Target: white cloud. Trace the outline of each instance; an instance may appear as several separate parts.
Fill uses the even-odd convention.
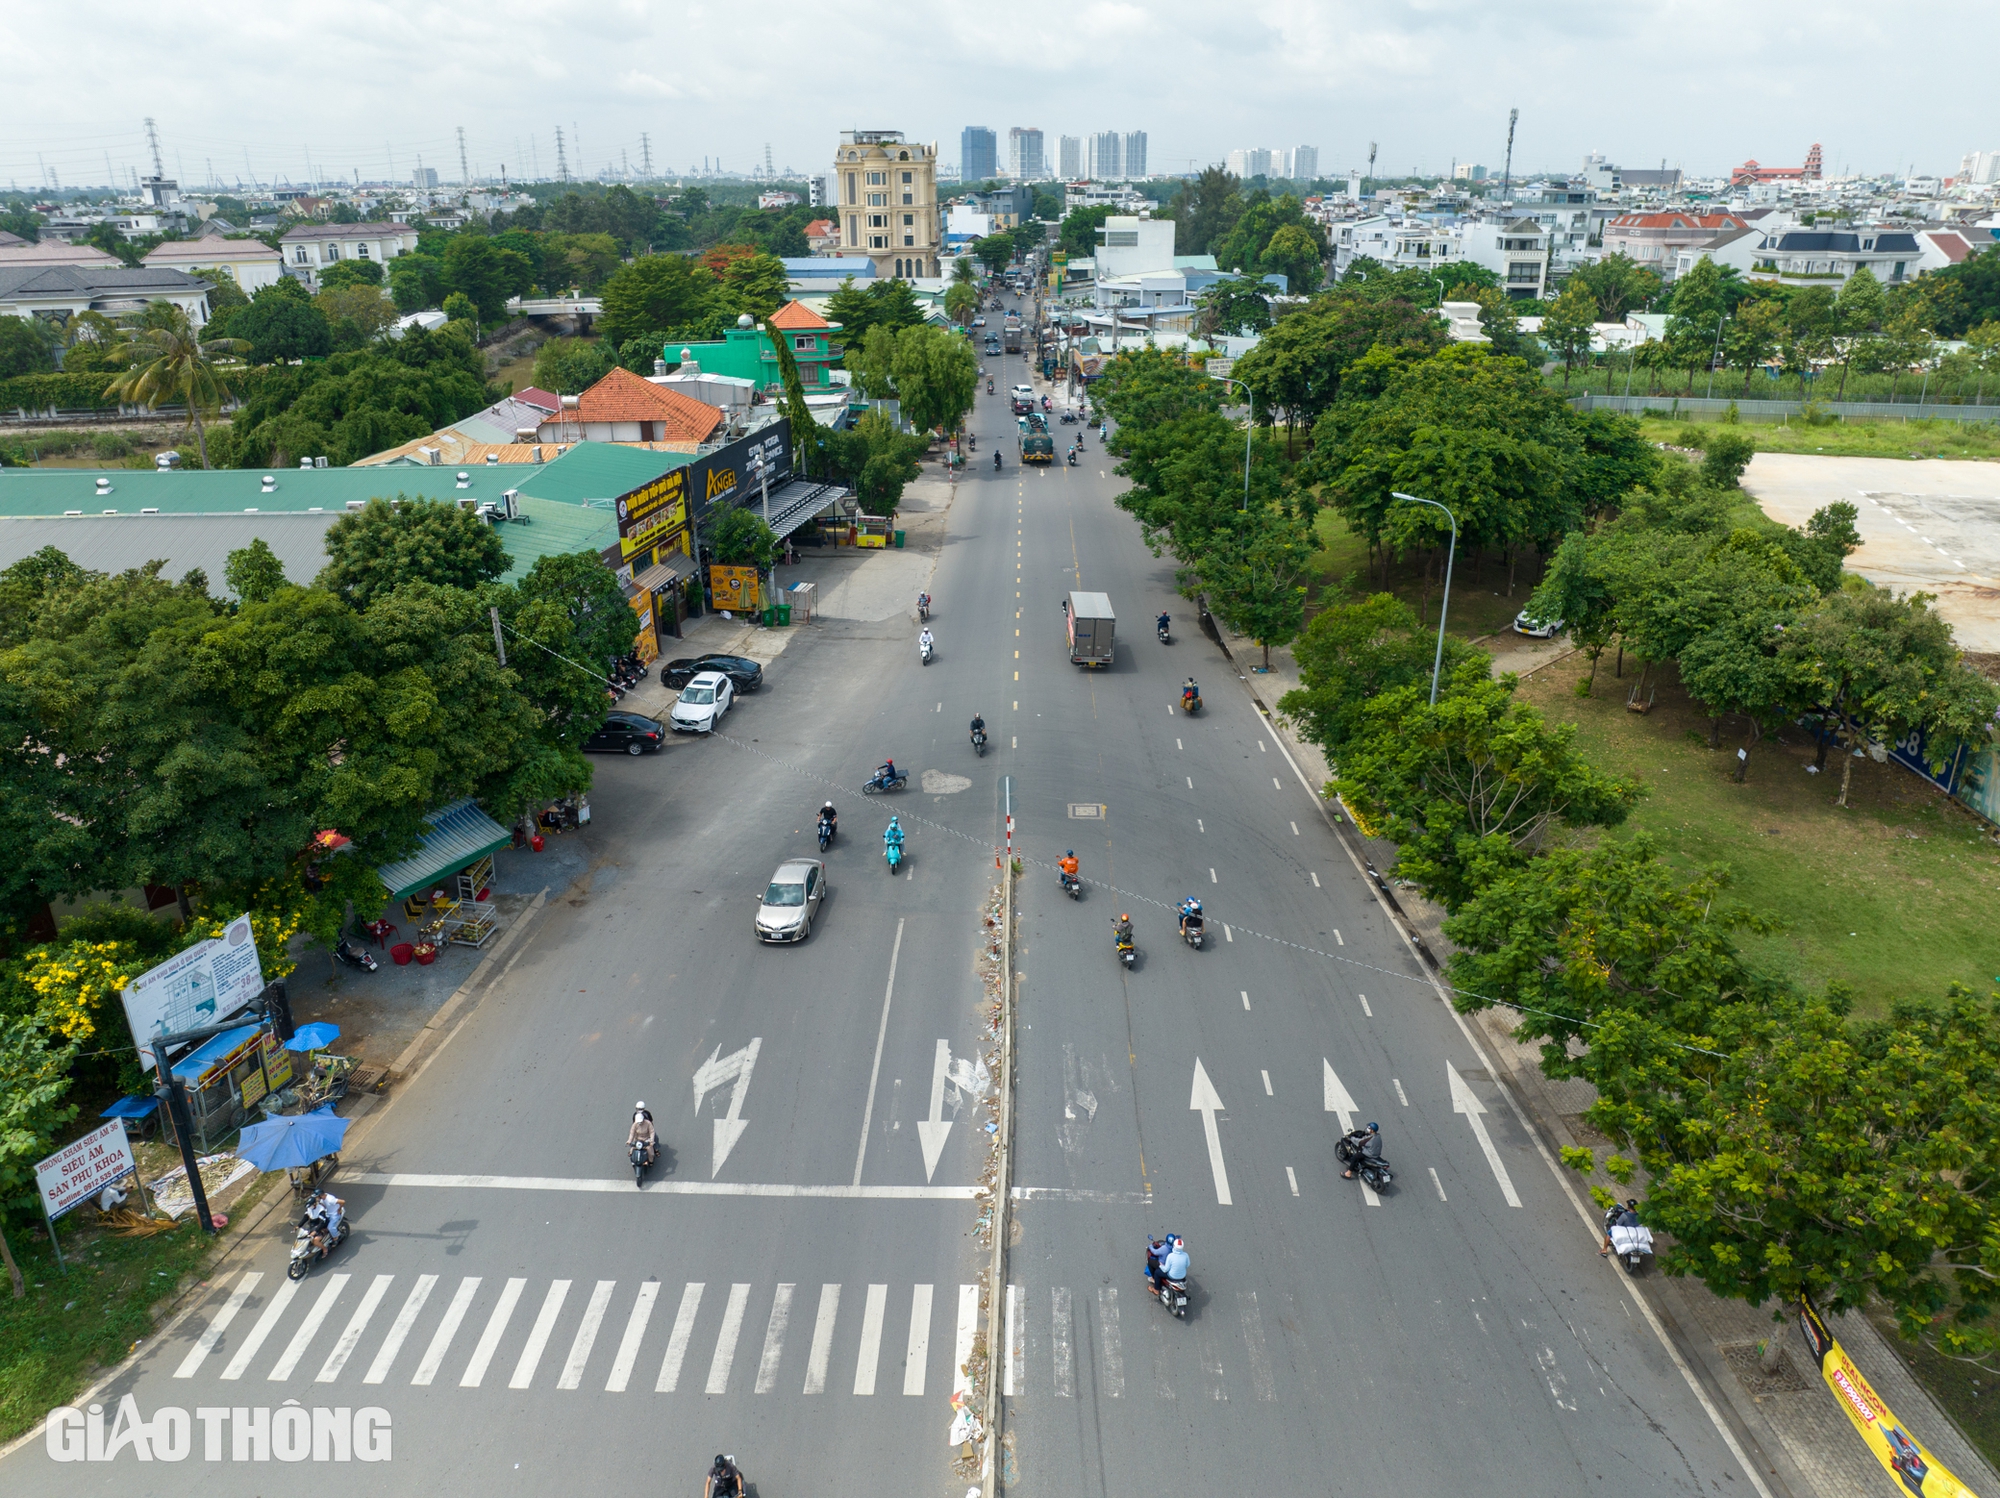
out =
[[[1666,160],[1711,173],[1749,156],[1790,164],[1819,139],[1834,170],[1951,169],[1967,148],[2000,149],[2000,123],[1972,75],[1940,83],[1938,58],[1989,56],[2000,37],[2000,10],[1984,0],[1933,0],[1919,15],[1839,0],[1806,11],[1699,0],[1646,8],[1567,0],[1524,6],[1456,0],[1255,0],[1219,8],[1206,0],[1092,0],[1042,16],[947,0],[898,27],[853,25],[852,12],[794,0],[664,7],[626,0],[556,10],[525,0],[354,0],[333,9],[115,0],[95,7],[20,4],[0,12],[0,54],[11,58],[0,183],[39,184],[45,163],[72,185],[148,168],[141,119],[157,116],[169,173],[303,177],[308,159],[325,176],[405,177],[418,157],[455,177],[459,125],[477,170],[552,168],[558,126],[573,170],[636,157],[644,131],[656,161],[682,171],[706,157],[740,169],[761,161],[767,139],[779,166],[823,170],[841,128],[900,128],[953,157],[964,124],[1034,124],[1051,136],[1144,128],[1156,171],[1206,164],[1238,146],[1316,144],[1329,171],[1365,159],[1368,140],[1381,142],[1381,170],[1443,170],[1456,158],[1498,164],[1510,106],[1521,108],[1517,168],[1570,167],[1590,148],[1632,165]]]

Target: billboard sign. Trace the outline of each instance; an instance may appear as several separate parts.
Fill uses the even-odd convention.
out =
[[[37,1184],[47,1217],[52,1220],[133,1173],[135,1168],[122,1120],[114,1119],[36,1164]]]
[[[156,1063],[150,1043],[153,1037],[225,1021],[255,1000],[265,987],[250,918],[247,913],[230,922],[221,937],[200,942],[141,975],[121,995],[143,1070],[154,1070]]]

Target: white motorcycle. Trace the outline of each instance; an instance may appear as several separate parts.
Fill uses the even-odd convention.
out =
[[[1625,1266],[1629,1274],[1637,1276],[1643,1273],[1646,1262],[1654,1253],[1653,1237],[1649,1229],[1634,1221],[1621,1221],[1613,1225],[1609,1230],[1613,1251]]]

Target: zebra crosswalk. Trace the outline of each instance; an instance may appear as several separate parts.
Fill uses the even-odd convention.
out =
[[[641,1281],[460,1277],[454,1286],[438,1274],[336,1273],[300,1283],[249,1269],[227,1286],[174,1369],[175,1379],[247,1380],[482,1389],[728,1394],[876,1395],[963,1391],[983,1319],[979,1285],[915,1284],[820,1285],[683,1282],[677,1294],[658,1278]],[[1102,1398],[1127,1398],[1130,1327],[1115,1286],[1030,1288],[1005,1286],[999,1375],[1006,1396],[1073,1398],[1084,1381]],[[1256,1292],[1207,1304],[1198,1328],[1171,1327],[1163,1313],[1144,1317],[1139,1364],[1153,1368],[1153,1397],[1175,1399],[1168,1368],[1186,1362],[1184,1337],[1196,1339],[1209,1396],[1226,1400],[1234,1387],[1261,1401],[1275,1399],[1275,1380]]]

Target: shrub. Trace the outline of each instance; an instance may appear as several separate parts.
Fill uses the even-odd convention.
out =
[[[1718,486],[1726,487],[1737,484],[1755,451],[1755,444],[1748,435],[1734,430],[1719,430],[1708,437],[1701,469],[1704,479]]]

